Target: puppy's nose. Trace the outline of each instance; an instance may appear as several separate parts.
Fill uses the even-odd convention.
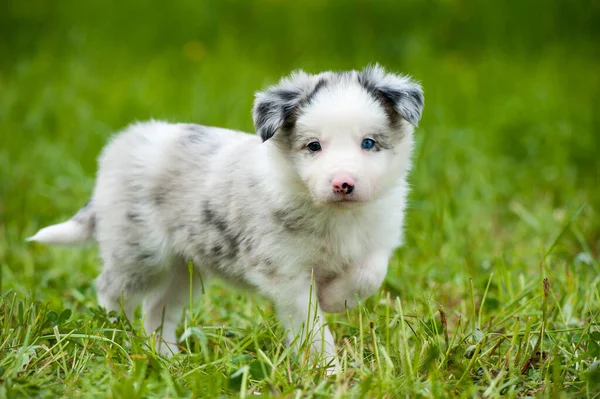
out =
[[[334,192],[338,194],[350,194],[354,190],[355,184],[354,179],[348,176],[339,176],[341,177],[336,177],[331,181],[332,187]]]

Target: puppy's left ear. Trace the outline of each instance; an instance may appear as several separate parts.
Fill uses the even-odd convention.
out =
[[[398,115],[413,125],[417,126],[421,118],[424,102],[424,97],[422,87],[410,78],[406,76],[387,73],[383,68],[378,65],[374,65],[366,68],[358,74],[358,79],[362,86],[377,97],[379,101],[381,101],[392,120]]]
[[[297,117],[298,110],[305,101],[310,101],[311,94],[325,83],[318,75],[309,75],[302,71],[296,71],[289,76],[280,80],[278,84],[270,87],[263,91],[256,93],[253,109],[253,119],[257,133],[262,138],[263,142],[271,138],[282,128],[288,128],[293,126]]]

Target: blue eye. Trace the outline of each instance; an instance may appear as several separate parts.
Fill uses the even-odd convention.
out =
[[[361,147],[364,149],[370,149],[375,145],[375,141],[372,139],[364,139],[361,144]]]
[[[307,146],[308,150],[312,152],[316,152],[321,150],[321,146],[319,142],[315,141],[314,142],[310,142]]]

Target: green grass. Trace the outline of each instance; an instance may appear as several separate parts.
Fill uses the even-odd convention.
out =
[[[220,396],[339,397],[599,397],[600,393],[600,135],[600,53],[598,49],[600,11],[597,2],[504,1],[499,3],[439,1],[371,2],[183,1],[158,10],[141,2],[21,2],[10,0],[0,13],[0,283],[0,397],[216,397]],[[26,244],[23,239],[40,227],[70,217],[89,197],[94,179],[96,156],[110,135],[132,121],[151,117],[221,126],[252,131],[250,112],[254,91],[298,67],[312,71],[358,68],[376,60],[390,69],[412,74],[424,84],[426,105],[417,140],[405,246],[397,251],[381,292],[355,310],[328,318],[346,370],[332,379],[294,360],[281,340],[282,334],[269,303],[217,283],[187,312],[180,328],[188,354],[168,360],[156,355],[137,320],[111,324],[97,306],[93,282],[100,269],[96,248],[68,250]]]

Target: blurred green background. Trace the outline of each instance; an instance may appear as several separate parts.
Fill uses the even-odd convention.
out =
[[[407,248],[399,258],[419,268],[397,269],[422,284],[475,274],[497,259],[517,253],[521,268],[537,274],[539,257],[566,221],[585,202],[580,240],[564,241],[566,256],[577,256],[584,242],[594,256],[600,248],[599,200],[600,148],[599,121],[600,1],[521,1],[488,2],[470,1],[316,1],[288,2],[272,0],[251,1],[181,1],[159,7],[146,1],[4,1],[0,15],[0,250],[5,276],[3,285],[44,296],[51,294],[40,285],[48,276],[34,273],[37,268],[59,277],[51,250],[23,245],[22,239],[39,227],[71,216],[88,197],[93,186],[96,157],[109,136],[133,121],[157,117],[253,131],[250,113],[254,92],[296,68],[314,71],[360,68],[377,61],[390,70],[409,74],[423,83],[426,96],[424,116],[418,132],[407,233]],[[392,274],[389,281],[403,290],[403,279]],[[62,273],[80,269],[70,264]],[[460,265],[456,268],[438,267],[448,263]]]
[[[535,0],[478,1],[474,0],[344,1],[203,1],[191,0],[162,3],[143,1],[2,0],[0,9],[0,284],[4,293],[9,289],[56,309],[74,309],[74,323],[96,323],[88,311],[95,306],[93,281],[100,267],[95,250],[68,251],[23,243],[37,228],[69,218],[87,201],[93,186],[97,155],[109,136],[134,121],[152,118],[220,126],[252,132],[251,109],[254,92],[298,67],[311,71],[359,69],[376,61],[392,71],[410,74],[424,85],[425,108],[417,139],[405,244],[392,261],[384,289],[400,296],[417,319],[429,317],[440,303],[447,309],[450,327],[470,316],[469,280],[473,281],[478,299],[490,280],[490,288],[480,318],[485,323],[501,318],[504,322],[487,325],[492,333],[508,327],[513,314],[540,320],[538,289],[544,276],[551,277],[552,303],[561,310],[553,315],[553,329],[582,328],[598,307],[600,235],[600,0],[565,1]],[[258,298],[248,301],[233,290],[209,291],[196,321],[252,329],[256,324]],[[105,364],[86,380],[70,379],[68,383],[84,392],[108,371]],[[357,323],[355,313],[348,324],[333,322],[335,335],[351,334]],[[54,373],[41,368],[38,375],[47,375],[44,384],[56,384]],[[111,378],[118,382],[123,375],[112,369]],[[3,332],[21,327],[5,322]],[[565,334],[564,347],[576,351]],[[584,206],[573,225],[568,222]],[[24,341],[17,336],[15,347]]]

